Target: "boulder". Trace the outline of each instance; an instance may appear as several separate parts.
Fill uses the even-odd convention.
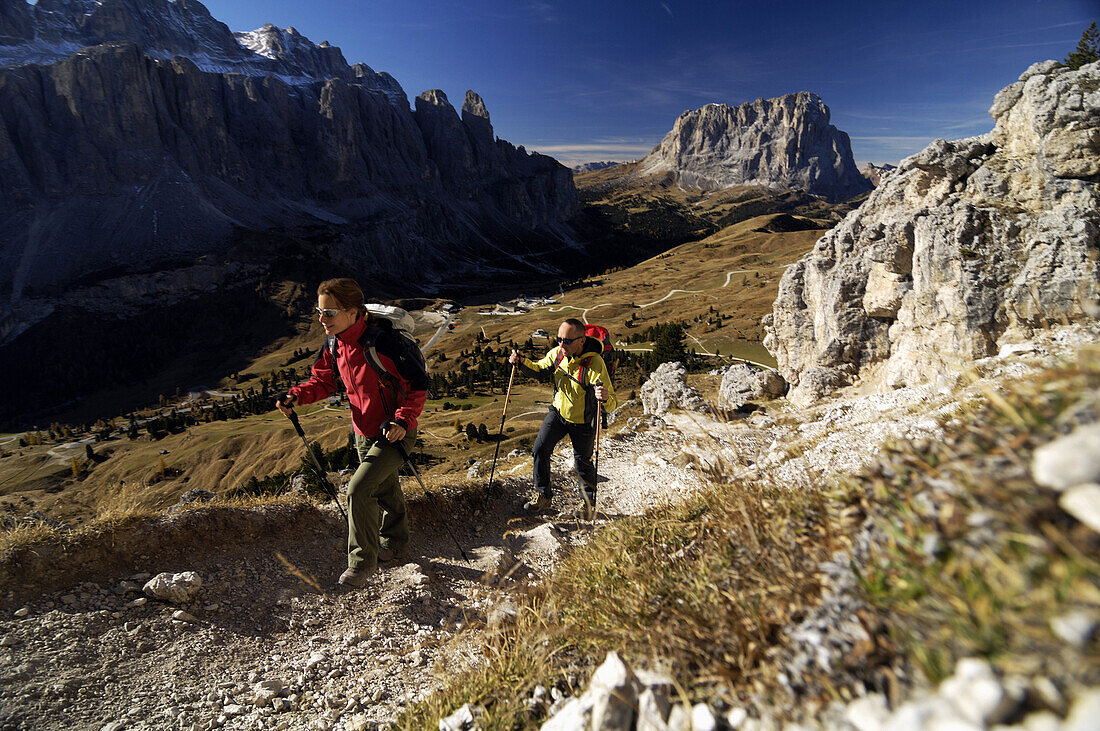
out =
[[[705,412],[708,407],[698,390],[688,385],[686,381],[687,372],[685,366],[678,362],[667,362],[660,365],[641,388],[639,395],[645,414],[661,415],[671,408],[679,408],[685,410]]]
[[[184,604],[190,601],[195,597],[202,586],[202,580],[198,573],[189,571],[178,573],[161,573],[149,580],[143,587],[143,591],[147,596],[165,601],[174,604]]]
[[[775,398],[784,394],[787,385],[775,370],[758,368],[747,364],[736,364],[726,369],[719,387],[719,406],[736,409],[753,400]]]

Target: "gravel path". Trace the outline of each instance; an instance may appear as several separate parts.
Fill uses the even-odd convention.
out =
[[[445,668],[477,661],[481,629],[508,613],[508,595],[527,580],[550,572],[562,552],[583,543],[601,523],[675,498],[697,479],[691,471],[672,468],[658,452],[676,448],[676,435],[631,431],[609,435],[601,444],[601,516],[594,524],[565,517],[580,504],[568,471],[572,456],[568,447],[559,448],[555,461],[555,484],[560,487],[549,519],[524,515],[521,506],[530,481],[530,456],[518,455],[497,465],[501,497],[478,507],[453,502],[441,506],[470,561],[464,561],[434,512],[420,504],[411,549],[404,564],[384,566],[363,590],[350,590],[334,584],[345,563],[343,527],[333,504],[319,510],[317,524],[269,537],[257,528],[255,541],[220,543],[203,535],[170,557],[149,558],[142,572],[66,585],[0,615],[0,729],[334,729],[371,727],[392,720],[405,706],[437,688]],[[153,574],[194,570],[203,580],[195,599],[179,606],[144,596],[140,588]]]

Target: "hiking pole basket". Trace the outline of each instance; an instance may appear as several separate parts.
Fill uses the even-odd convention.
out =
[[[512,363],[511,372],[506,392],[506,396],[503,408],[500,428],[498,432],[498,436],[487,490],[491,490],[492,485],[501,442],[503,437],[503,432],[507,410],[514,378],[516,371],[516,365]]]
[[[435,498],[433,494],[428,491],[408,453],[404,446],[400,441],[394,442],[388,442],[382,438],[381,443],[388,443],[395,447],[405,462],[409,467],[414,477],[419,484],[435,511],[438,518],[443,524],[446,531],[458,549],[462,557],[465,561],[470,562],[469,558],[455,537],[448,524],[435,502]]]
[[[288,417],[302,441],[316,469],[324,491],[333,499],[346,524],[347,516],[342,507],[335,488],[328,479],[326,471],[322,467],[314,452],[308,442],[296,412],[292,410]]]

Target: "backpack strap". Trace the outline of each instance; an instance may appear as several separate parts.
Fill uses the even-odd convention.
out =
[[[328,351],[331,357],[334,376],[334,382],[337,392],[346,391],[342,378],[339,371],[337,352],[337,337],[335,335],[326,337],[322,350]]]
[[[565,352],[559,348],[559,351],[556,357],[551,373],[551,380],[554,386],[554,391],[559,390],[558,385],[558,380],[556,376],[559,370],[560,365],[565,357]]]
[[[380,359],[376,347],[372,344],[363,348],[367,363],[374,369],[379,378],[380,384],[380,393],[383,399],[383,404],[386,411],[396,411],[397,406],[402,402],[407,393],[401,384],[399,379],[388,371]],[[381,392],[383,387],[393,396],[393,409],[389,408],[389,403]]]

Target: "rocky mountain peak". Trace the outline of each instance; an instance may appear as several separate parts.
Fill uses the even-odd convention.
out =
[[[479,155],[484,155],[486,151],[494,142],[494,133],[488,111],[481,97],[475,91],[467,90],[462,109],[462,121],[469,133],[473,144]]]
[[[207,8],[196,0],[40,0],[35,6],[20,2],[7,2],[0,11],[0,67],[54,63],[85,47],[108,43],[126,42],[134,44],[147,56],[165,61],[183,55],[202,70],[216,73],[233,72],[252,77],[274,76],[290,84],[306,84],[337,78],[382,92],[394,103],[407,104],[407,97],[391,76],[348,66],[339,48],[327,43],[316,45],[292,27],[283,30],[269,23],[253,31],[232,33],[227,26],[211,16]]]
[[[462,108],[463,122],[467,121],[471,117],[475,117],[483,120],[487,123],[490,121],[489,114],[481,97],[475,92],[471,90],[467,90]]]
[[[990,113],[997,123],[990,134],[956,141],[938,140],[900,164],[860,207],[818,241],[813,251],[786,271],[771,316],[765,318],[766,345],[776,357],[781,372],[792,386],[791,401],[805,404],[838,387],[858,381],[868,387],[895,387],[935,380],[963,363],[991,356],[1051,324],[1098,317],[1100,233],[1100,62],[1073,70],[1051,61],[1032,66],[1014,83],[996,95]]]
[[[848,136],[830,124],[830,111],[817,94],[804,91],[771,99],[760,99],[736,107],[715,103],[682,113],[658,147],[640,162],[639,174],[675,172],[681,185],[704,189],[717,189],[743,185],[758,185],[789,189],[795,188],[833,199],[847,199],[871,187],[856,168]]]
[[[441,90],[422,93],[412,110],[398,82],[364,64],[349,66],[337,46],[314,44],[295,29],[270,25],[234,35],[194,0],[41,0],[37,6],[10,0],[0,5],[0,108],[19,112],[0,116],[0,258],[13,264],[0,272],[0,346],[13,342],[57,306],[57,292],[78,281],[88,285],[109,277],[134,276],[229,252],[242,235],[277,236],[290,228],[324,240],[325,256],[366,277],[404,277],[427,283],[484,268],[491,242],[505,232],[517,251],[505,261],[494,244],[492,254],[507,271],[557,271],[549,260],[564,242],[573,244],[568,223],[577,213],[576,191],[567,170],[551,158],[529,154],[495,138],[481,97],[468,93],[462,121]]]

